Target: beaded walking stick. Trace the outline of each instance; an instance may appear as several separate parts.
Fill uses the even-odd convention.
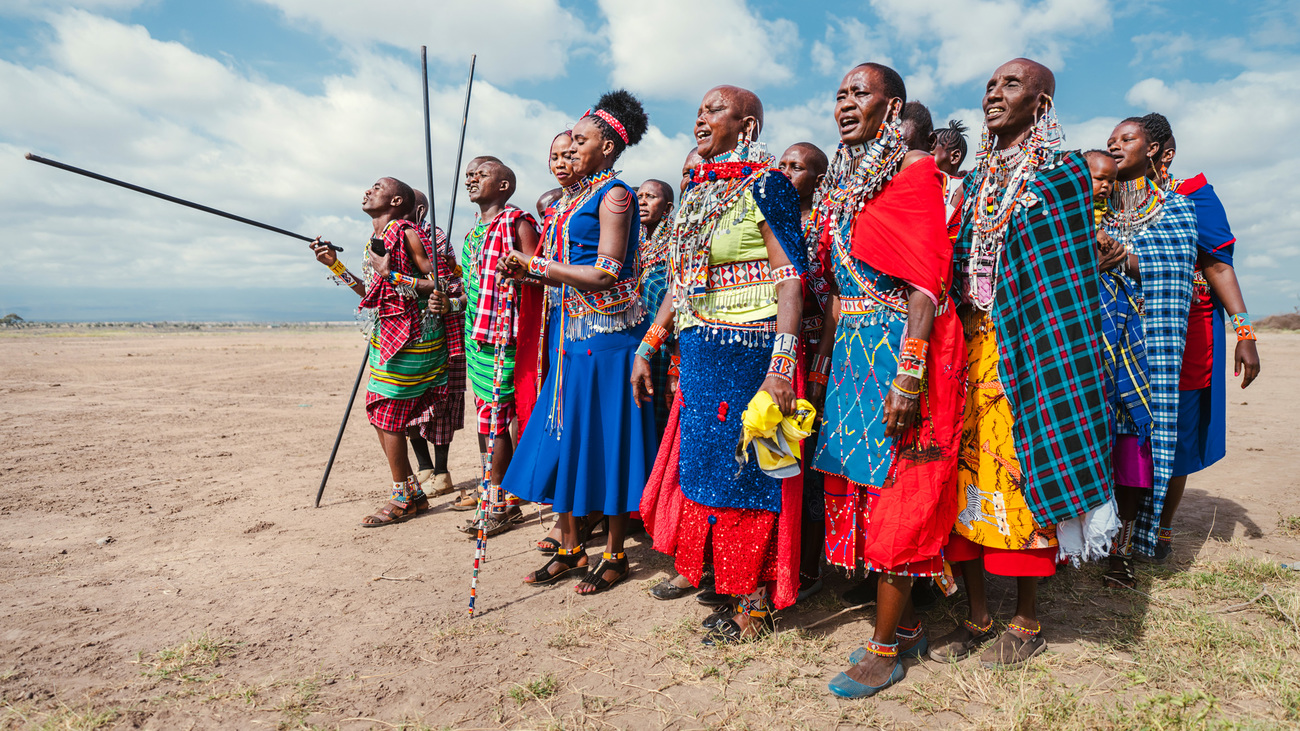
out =
[[[497,298],[495,325],[492,401],[489,414],[489,430],[486,440],[486,452],[480,496],[475,515],[475,521],[477,529],[476,546],[473,563],[468,613],[470,617],[474,616],[480,565],[486,557],[486,525],[489,509],[501,501],[498,494],[499,490],[492,485],[492,470],[495,438],[497,430],[502,377],[504,368],[505,350],[508,339],[502,328],[506,322],[506,315],[512,309],[515,292],[514,282],[507,279],[505,296]]]

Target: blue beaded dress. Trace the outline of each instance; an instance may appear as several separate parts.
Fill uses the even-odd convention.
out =
[[[530,420],[531,428],[524,431],[502,485],[506,491],[529,501],[552,505],[555,513],[620,515],[637,510],[658,447],[653,407],[634,405],[630,384],[636,349],[650,323],[637,291],[639,229],[631,225],[623,264],[614,287],[597,292],[580,292],[570,286],[547,288],[547,336],[550,366]],[[604,196],[617,187],[632,191],[624,182],[611,178],[604,182],[597,180],[589,198],[563,219],[565,213],[557,214],[554,245],[547,248],[553,258],[572,265],[595,266],[600,235],[599,212]],[[631,215],[637,221],[636,197],[632,192]]]

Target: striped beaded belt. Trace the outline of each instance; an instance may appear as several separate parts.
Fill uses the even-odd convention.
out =
[[[772,284],[769,265],[766,259],[739,262],[731,262],[709,266],[707,289],[711,293],[722,292],[734,289],[760,284]]]
[[[907,299],[900,295],[883,295],[877,293],[872,295],[850,297],[846,296],[840,296],[840,311],[842,316],[867,315],[876,313],[883,309],[888,309],[898,313],[907,312]]]

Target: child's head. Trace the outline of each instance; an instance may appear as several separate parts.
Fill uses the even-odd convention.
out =
[[[1094,206],[1100,206],[1108,199],[1114,186],[1118,172],[1118,165],[1112,156],[1107,152],[1100,150],[1089,150],[1085,154],[1092,182]]]

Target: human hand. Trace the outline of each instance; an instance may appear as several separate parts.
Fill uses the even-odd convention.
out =
[[[759,391],[766,391],[772,398],[783,415],[787,416],[794,413],[796,396],[793,384],[782,378],[768,374]]]
[[[331,246],[330,242],[321,240],[321,237],[318,237],[309,245],[318,261],[328,267],[332,267],[337,261],[337,257]]]
[[[1260,361],[1255,340],[1239,340],[1236,346],[1234,360],[1234,376],[1243,375],[1241,388],[1245,389],[1253,382],[1260,372]]]
[[[901,437],[906,431],[917,423],[919,410],[919,396],[915,398],[908,398],[891,387],[885,399],[882,421],[885,425],[885,436],[891,438]],[[918,391],[921,387],[921,381],[913,376],[900,374],[895,377],[895,381],[900,388],[909,391]]]

